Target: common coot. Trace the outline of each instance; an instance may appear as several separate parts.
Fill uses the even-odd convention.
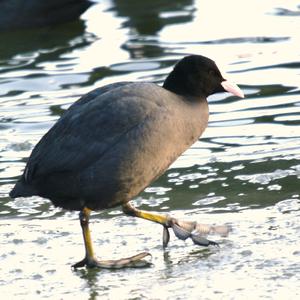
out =
[[[96,259],[93,251],[89,228],[89,217],[92,210],[101,210],[121,205],[126,214],[153,221],[163,225],[163,245],[167,246],[169,239],[168,228],[172,228],[176,236],[181,239],[191,238],[195,244],[206,246],[217,244],[206,239],[204,235],[213,232],[226,236],[228,229],[224,226],[211,226],[180,220],[170,216],[135,209],[129,201],[143,190],[164,172],[175,159],[198,139],[207,126],[209,115],[207,97],[212,94],[227,91],[239,97],[243,97],[243,93],[236,85],[225,80],[215,63],[209,58],[198,55],[190,55],[181,59],[167,77],[162,87],[148,82],[117,82],[94,90],[82,97],[69,108],[49,131],[45,134],[32,151],[23,174],[10,193],[10,198],[25,197],[36,195],[50,199],[54,205],[69,210],[78,210],[85,244],[85,258],[73,267],[81,266],[109,268],[136,267],[148,265],[146,257],[149,253],[144,252],[132,257],[115,260],[100,261]]]

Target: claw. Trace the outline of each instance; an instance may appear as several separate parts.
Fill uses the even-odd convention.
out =
[[[219,243],[209,240],[207,241],[209,241],[209,245],[210,245],[220,248],[220,247]]]
[[[176,224],[185,230],[190,233],[194,230],[195,230],[196,226],[197,226],[197,222],[192,221],[188,221],[176,220]]]
[[[195,245],[196,244],[202,246],[207,246],[211,245],[220,247],[219,246],[219,244],[213,241],[209,240],[204,237],[200,235],[195,234],[191,234],[191,238]]]
[[[87,259],[86,258],[82,260],[77,263],[73,264],[72,267],[72,268],[76,269],[79,268],[86,266],[87,266]]]
[[[199,235],[195,235],[193,234],[192,233],[191,238],[194,243],[194,244],[202,246],[208,246],[209,244],[209,240],[208,240],[204,237]]]
[[[173,225],[172,223],[172,228],[174,232],[175,235],[178,239],[185,240],[191,236],[191,232],[187,231],[187,230],[180,226],[175,223]]]
[[[226,237],[230,231],[230,227],[224,225],[220,226],[213,226],[190,221],[182,221],[168,215],[149,212],[137,209],[129,203],[123,204],[123,209],[124,213],[154,222],[163,225],[163,247],[166,247],[168,245],[170,237],[169,233],[168,228],[172,228],[176,237],[182,240],[186,240],[187,238],[191,238],[195,244],[201,245],[205,246],[212,245],[218,246],[218,244],[205,238],[205,236],[212,233],[221,235],[222,237]]]
[[[195,229],[198,233],[202,235],[213,234],[218,234],[222,237],[227,237],[230,231],[231,231],[231,227],[224,225],[215,226],[204,224],[196,224]]]
[[[169,231],[167,226],[163,226],[163,248],[166,248],[169,242],[170,238],[170,236]]]
[[[186,240],[187,238],[191,238],[194,243],[198,245],[205,246],[213,245],[219,247],[219,244],[206,238],[205,235],[212,233],[217,233],[224,237],[228,235],[230,228],[224,225],[220,226],[214,226],[203,224],[197,224],[197,222],[183,221],[178,220],[174,218],[170,224],[172,228],[176,237],[182,240]]]
[[[99,261],[93,258],[91,259],[84,258],[83,260],[71,266],[75,269],[86,266],[86,267],[91,268],[97,268],[114,269],[129,268],[133,268],[148,267],[152,265],[151,261],[144,259],[147,255],[148,256],[152,257],[150,253],[144,252],[143,252],[134,256],[117,260],[103,260]]]
[[[214,232],[218,234],[222,237],[227,237],[230,232],[232,231],[232,227],[228,225],[229,226],[223,225],[219,225],[221,226],[214,226]]]

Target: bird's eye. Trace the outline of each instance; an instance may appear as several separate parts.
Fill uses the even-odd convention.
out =
[[[217,76],[217,72],[215,70],[211,69],[209,72],[209,75],[212,77]]]

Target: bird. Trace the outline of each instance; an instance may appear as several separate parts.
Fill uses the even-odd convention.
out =
[[[161,86],[150,82],[133,82],[125,81],[113,83],[95,89],[84,95],[70,106],[47,133],[43,136],[33,149],[23,172],[10,193],[10,198],[37,196],[43,197],[51,200],[54,206],[73,211],[79,211],[79,217],[85,248],[85,257],[73,265],[74,268],[107,268],[111,269],[131,267],[143,267],[151,264],[148,260],[150,253],[143,252],[133,256],[114,260],[99,260],[94,253],[89,226],[91,212],[103,210],[120,206],[126,215],[137,217],[161,224],[163,228],[163,246],[167,247],[170,237],[169,228],[173,229],[176,237],[184,241],[190,237],[195,244],[205,246],[218,244],[205,238],[208,233],[218,233],[226,237],[228,230],[227,225],[213,226],[181,220],[171,216],[138,209],[130,201],[167,170],[170,165],[201,136],[208,124],[209,113],[207,97],[218,92],[228,92],[235,96],[243,98],[244,94],[236,84],[225,79],[214,61],[204,56],[195,54],[185,56],[177,62]]]

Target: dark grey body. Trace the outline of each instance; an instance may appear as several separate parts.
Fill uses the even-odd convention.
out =
[[[11,193],[11,197],[37,195],[51,199],[54,204],[67,209],[80,210],[85,207],[95,210],[116,206],[129,201],[166,170],[171,163],[183,152],[197,140],[207,126],[208,118],[208,105],[205,98],[193,99],[182,97],[152,83],[136,83],[122,82],[103,87],[95,90],[75,102],[40,141],[33,150],[23,175]]]

